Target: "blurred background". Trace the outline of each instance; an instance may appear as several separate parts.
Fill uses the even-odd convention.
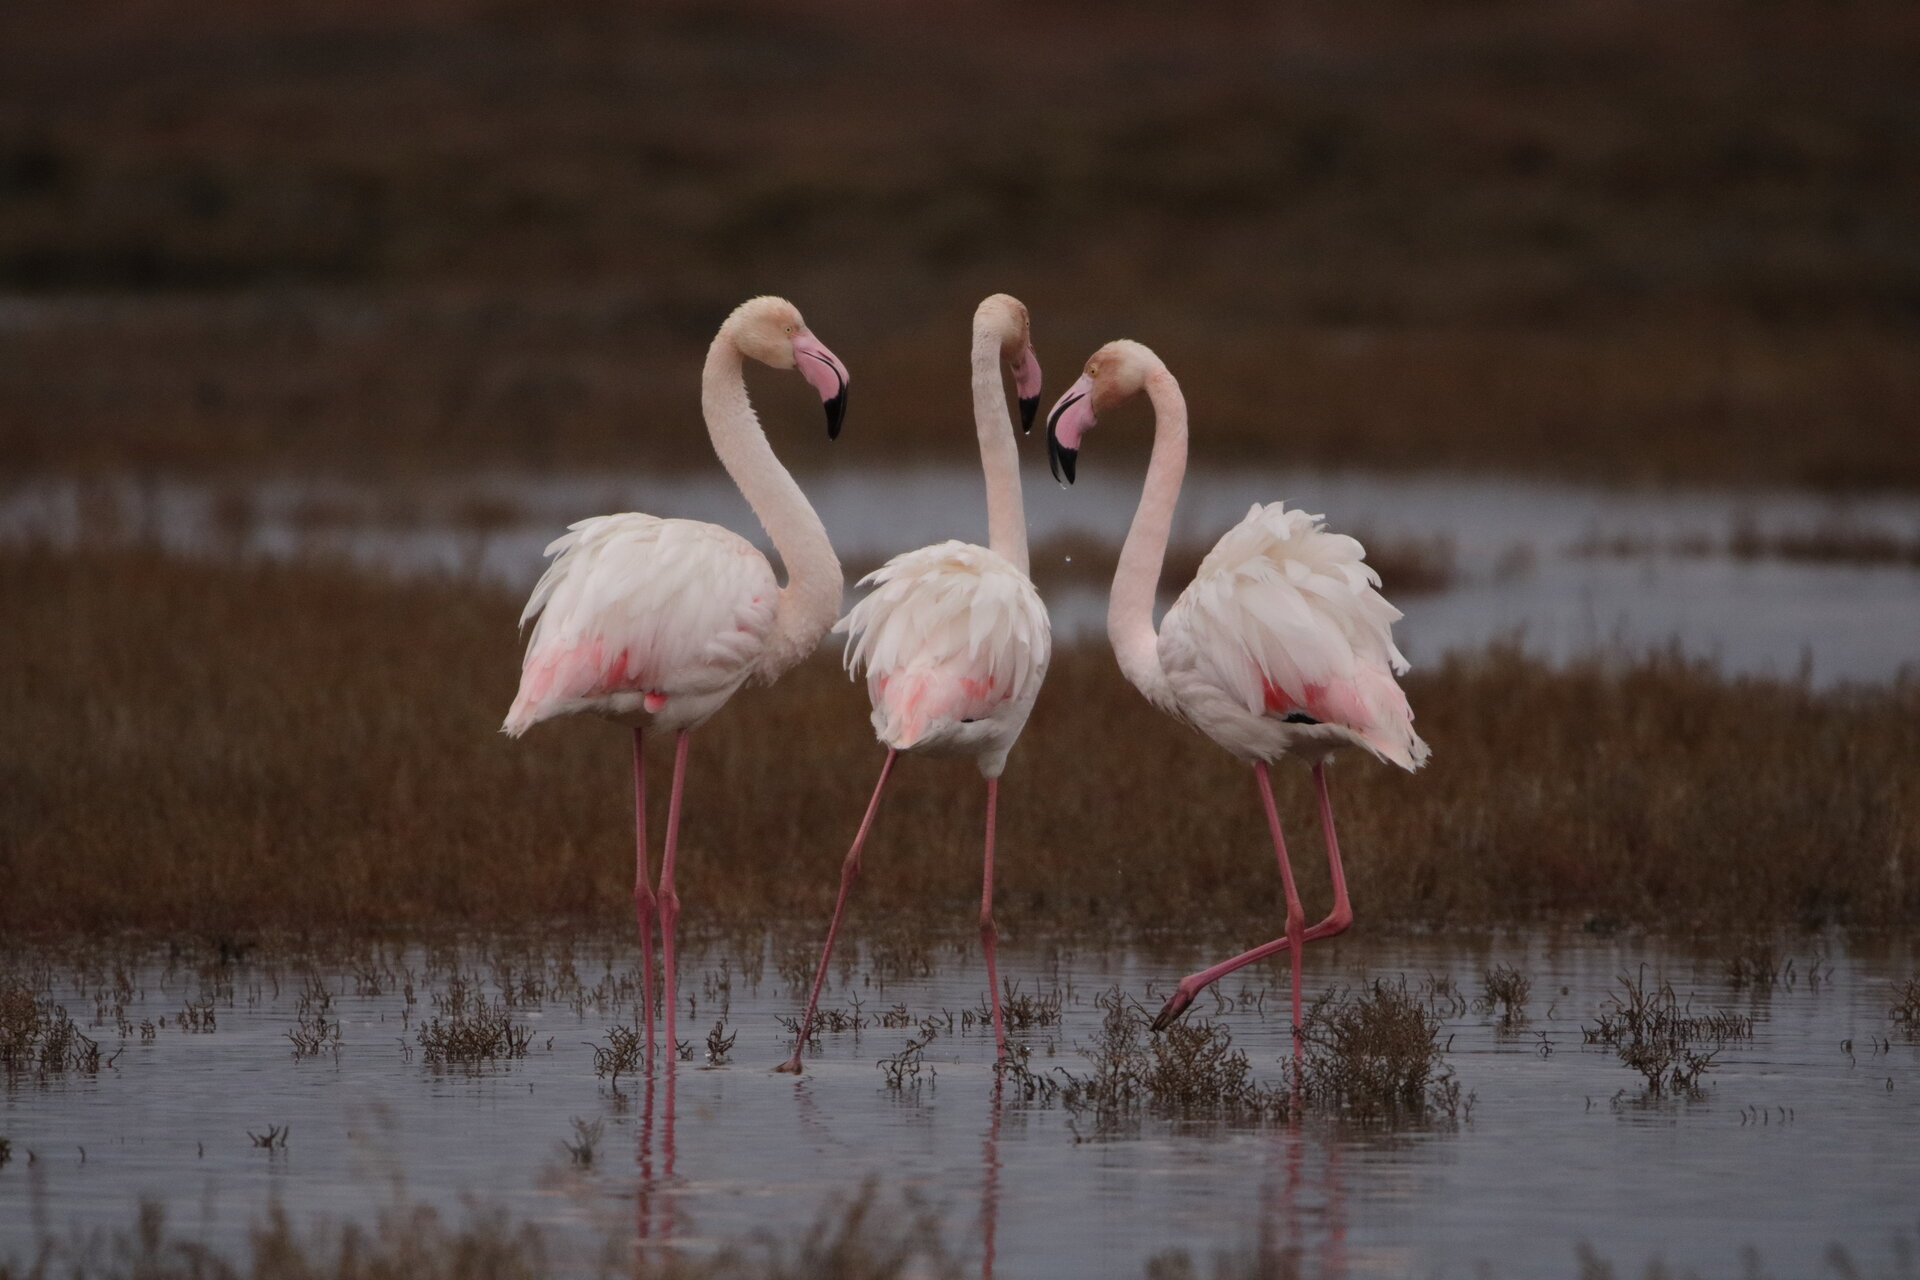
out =
[[[751,293],[787,294],[855,371],[854,414],[839,448],[776,441],[797,468],[969,458],[964,326],[979,296],[1007,289],[1031,304],[1051,398],[1099,341],[1133,335],[1161,351],[1191,396],[1201,461],[1379,469],[1461,468],[1604,481],[1914,489],[1920,470],[1920,9],[1906,0],[1308,0],[1282,6],[1043,3],[833,4],[579,0],[70,1],[11,6],[0,20],[0,463],[11,473],[378,473],[711,467],[697,406],[697,363],[719,319]]]

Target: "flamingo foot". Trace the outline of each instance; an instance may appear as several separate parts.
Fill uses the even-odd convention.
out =
[[[798,1052],[793,1057],[773,1068],[774,1072],[798,1076],[803,1073],[803,1069]]]
[[[1151,1031],[1158,1032],[1164,1030],[1185,1013],[1198,992],[1198,988],[1191,989],[1183,982],[1156,1016],[1151,1025]]]

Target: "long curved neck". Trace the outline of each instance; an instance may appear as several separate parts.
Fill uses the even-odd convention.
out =
[[[1140,501],[1118,561],[1110,596],[1107,629],[1118,663],[1128,680],[1157,705],[1169,705],[1171,694],[1159,656],[1153,614],[1159,580],[1186,465],[1188,431],[1186,404],[1173,375],[1162,367],[1147,378],[1146,389],[1155,411],[1155,439]]]
[[[1026,576],[1030,573],[1017,444],[1000,372],[1000,339],[986,326],[975,326],[971,355],[973,408],[986,487],[990,548]]]
[[[714,339],[703,371],[702,408],[716,455],[752,508],[783,562],[788,584],[780,591],[773,624],[759,662],[759,674],[770,679],[809,656],[838,616],[844,587],[843,572],[822,523],[795,481],[773,453],[749,401],[744,380],[741,353],[725,330]]]

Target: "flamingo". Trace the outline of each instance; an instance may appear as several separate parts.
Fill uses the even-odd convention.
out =
[[[847,635],[846,660],[850,675],[865,671],[876,737],[888,748],[876,785],[842,868],[838,896],[792,1057],[775,1069],[797,1075],[837,930],[884,787],[900,752],[972,756],[987,784],[980,931],[987,969],[997,1054],[1006,1049],[995,957],[996,932],[991,912],[998,779],[1035,702],[1050,658],[1050,626],[1046,610],[1031,582],[1016,445],[1001,383],[1000,362],[1008,363],[1020,403],[1023,429],[1030,429],[1037,406],[1042,373],[1032,349],[1027,308],[1007,294],[984,299],[974,315],[971,355],[973,408],[985,479],[989,520],[989,548],[952,540],[897,555],[860,582],[873,590],[835,628]]]
[[[797,369],[824,401],[829,438],[838,437],[850,378],[844,365],[811,333],[794,304],[773,296],[741,303],[722,323],[710,347],[702,377],[702,408],[715,452],[764,527],[789,575],[783,589],[766,557],[736,533],[711,523],[630,513],[585,518],[545,549],[553,560],[535,587],[520,621],[534,620],[518,691],[502,729],[515,738],[542,720],[577,712],[592,712],[632,728],[636,840],[634,907],[643,958],[643,1004],[649,1063],[653,1055],[652,918],[657,909],[662,939],[666,1041],[674,1053],[675,934],[680,905],[673,883],[688,737],[747,682],[768,683],[813,653],[838,614],[844,586],[842,570],[821,521],[771,449],[749,402],[743,376],[744,357],[781,369]],[[643,737],[648,729],[675,733],[674,762],[658,894],[648,884]]]
[[[1285,936],[1183,978],[1152,1024],[1159,1031],[1179,1016],[1199,992],[1236,969],[1285,949],[1290,953],[1295,1058],[1301,1054],[1302,992],[1300,958],[1303,943],[1338,935],[1352,922],[1326,778],[1326,759],[1340,747],[1357,747],[1412,772],[1424,764],[1430,749],[1412,729],[1412,709],[1395,679],[1408,665],[1391,638],[1391,624],[1403,616],[1378,593],[1379,580],[1357,540],[1325,530],[1322,517],[1284,508],[1284,503],[1257,504],[1219,540],[1155,631],[1153,618],[1156,591],[1186,462],[1187,410],[1178,383],[1162,361],[1143,344],[1122,339],[1100,348],[1048,416],[1048,454],[1056,479],[1072,484],[1081,442],[1099,414],[1145,391],[1155,412],[1155,437],[1142,495],[1115,571],[1108,614],[1109,637],[1124,676],[1156,707],[1196,729],[1253,767],[1288,906]],[[1311,763],[1334,897],[1332,913],[1308,929],[1291,870],[1270,783],[1269,763],[1289,753]]]

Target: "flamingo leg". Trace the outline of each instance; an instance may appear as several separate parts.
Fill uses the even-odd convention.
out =
[[[1319,941],[1345,932],[1351,925],[1352,913],[1338,847],[1323,763],[1313,767],[1335,901],[1333,910],[1320,922],[1304,931],[1301,942]],[[1180,1015],[1200,991],[1235,970],[1291,948],[1291,937],[1283,936],[1185,978],[1153,1023],[1155,1030],[1161,1029]]]
[[[875,816],[882,793],[898,751],[889,748],[869,804],[849,851],[843,862],[839,892],[820,960],[799,1028],[795,1050],[792,1057],[775,1069],[780,1072],[798,1075],[802,1070],[801,1057],[808,1040],[812,1020],[826,973],[833,944],[850,889],[859,872],[861,850]]]
[[[1271,787],[1269,771],[1265,762],[1260,760],[1254,767],[1258,788],[1274,845],[1286,899],[1286,925],[1290,962],[1292,1023],[1296,1067],[1303,1058],[1302,1021],[1302,979],[1300,964],[1305,928],[1304,911],[1295,884]]]
[[[675,926],[681,909],[674,883],[675,862],[685,771],[688,756],[689,730],[681,729],[676,736],[675,759],[671,787],[658,901],[662,937],[664,1033],[666,1054],[670,1063],[678,1053],[675,1031],[676,982],[675,977]]]
[[[986,818],[983,863],[983,884],[980,919],[980,932],[988,975],[993,1025],[996,1039],[997,1059],[1006,1057],[1006,1040],[1003,1023],[999,982],[997,976],[995,948],[997,933],[992,915],[993,873],[997,799],[997,778],[989,778],[987,782]]]
[[[1334,898],[1334,904],[1330,914],[1309,931],[1309,940],[1334,936],[1347,930],[1351,925],[1353,916],[1339,850],[1324,761],[1319,761],[1311,767],[1318,795],[1319,813],[1328,860],[1329,872]]]
[[[633,898],[634,912],[640,939],[643,974],[642,1003],[645,1026],[647,1067],[651,1069],[654,1057],[654,1014],[653,1005],[655,986],[652,931],[657,902],[650,881],[647,850],[646,801],[642,730],[636,726],[633,731],[635,820],[636,826],[636,865]]]

